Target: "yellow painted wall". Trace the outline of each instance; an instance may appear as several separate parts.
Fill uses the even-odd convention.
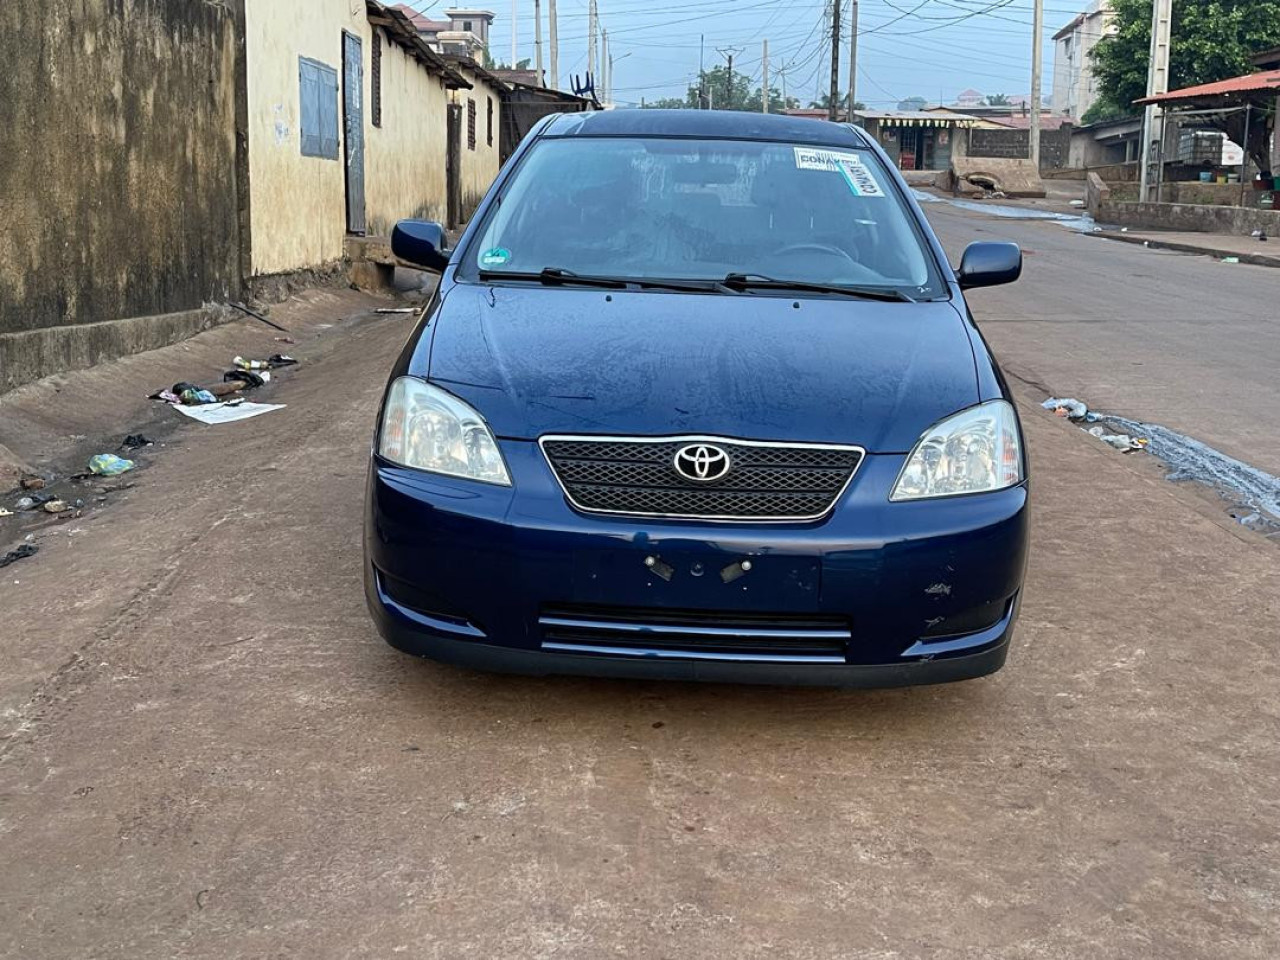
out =
[[[367,123],[366,202],[369,235],[388,235],[399,219],[410,218],[444,221],[447,215],[446,169],[448,92],[442,78],[425,70],[403,47],[389,43],[383,33],[382,78],[382,127],[374,128]]]
[[[473,89],[453,91],[454,102],[462,106],[461,145],[461,190],[463,218],[468,218],[482,199],[500,170],[499,152],[501,112],[500,90],[465,68],[458,68],[463,77],[473,85]],[[467,107],[468,99],[476,102],[476,134],[474,151],[468,147],[468,130]],[[487,104],[491,98],[493,113],[491,144],[488,134]]]
[[[402,48],[382,38],[382,128],[373,128],[371,107],[373,26],[368,22],[364,0],[246,0],[246,14],[252,250],[253,274],[264,275],[307,269],[342,259],[346,227],[345,152],[340,143],[338,160],[302,156],[300,125],[299,56],[310,58],[336,69],[341,87],[343,31],[361,38],[364,69],[365,186],[368,233],[385,234],[397,219],[416,215],[445,218],[445,149],[447,93],[440,78],[410,58]]]
[[[273,274],[312,267],[341,259],[346,228],[345,173],[341,148],[338,160],[302,156],[300,124],[299,56],[311,58],[338,70],[341,85],[343,29],[363,38],[367,62],[370,30],[363,2],[356,4],[348,0],[246,0],[246,34],[252,253],[254,275]]]

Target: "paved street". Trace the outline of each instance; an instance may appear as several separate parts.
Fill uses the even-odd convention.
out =
[[[1017,285],[972,293],[970,301],[1006,372],[1061,396],[1079,397],[1096,409],[1162,425],[1191,435],[1259,468],[1280,476],[1280,270],[1144,248],[1076,233],[1054,222],[1017,220],[979,214],[937,201],[923,207],[955,262],[968,241],[1004,239],[1020,243],[1026,254],[1024,279]],[[1275,243],[1257,245],[1263,252]]]
[[[1035,466],[1034,557],[1010,665],[992,678],[948,687],[850,692],[482,676],[406,658],[380,643],[365,613],[360,573],[361,496],[376,399],[412,321],[368,313],[373,301],[343,290],[272,312],[299,334],[299,365],[268,388],[288,409],[239,424],[206,428],[139,401],[148,390],[273,345],[272,331],[245,319],[177,346],[5,396],[0,412],[20,453],[65,452],[141,429],[166,442],[140,454],[146,467],[86,517],[37,530],[41,552],[0,574],[0,860],[0,956],[17,958],[456,957],[636,958],[1273,958],[1280,950],[1280,635],[1280,552],[1183,488],[1037,408],[1042,391],[1017,383]],[[1268,366],[1280,353],[1274,273],[1148,252],[1043,225],[988,221],[933,204],[929,211],[950,245],[1008,235],[1030,248],[1025,282],[974,297],[1009,372],[1132,416],[1155,418],[1276,471],[1280,389]]]

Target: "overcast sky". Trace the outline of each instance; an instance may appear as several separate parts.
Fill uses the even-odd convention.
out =
[[[773,85],[781,87],[776,70],[787,68],[787,93],[807,103],[829,79],[829,36],[822,27],[826,0],[691,0],[683,5],[670,0],[598,0],[600,22],[608,31],[615,64],[615,97],[620,103],[682,95],[699,68],[699,37],[704,34],[706,68],[725,62],[716,48],[739,47],[734,65],[759,83],[762,39],[769,38]],[[1026,95],[1030,89],[1032,0],[861,0],[858,99],[875,108],[890,108],[911,95],[949,102],[962,90],[971,87],[988,94]],[[569,75],[586,71],[589,0],[558,0],[561,75],[566,87]],[[1047,100],[1052,84],[1053,34],[1088,4],[1088,0],[1046,0],[1044,94]],[[494,4],[476,4],[496,13],[489,46],[496,60],[510,59],[512,10],[509,0],[499,0]],[[518,0],[518,57],[534,57],[534,0]],[[413,6],[439,18],[453,4],[445,0],[409,0]],[[547,1],[542,0],[544,27],[544,66],[550,69],[546,35]],[[845,60],[842,64],[841,87],[847,86]],[[847,32],[848,2],[843,3]]]

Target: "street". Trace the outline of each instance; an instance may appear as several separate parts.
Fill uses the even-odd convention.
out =
[[[1280,391],[1271,369],[1280,352],[1274,274],[1081,237],[1052,224],[1000,221],[935,203],[927,209],[951,251],[974,239],[1014,238],[1029,249],[1024,281],[972,299],[1019,398],[1034,466],[1035,508],[1030,580],[1009,666],[991,678],[952,686],[869,692],[523,678],[474,674],[398,655],[374,634],[361,592],[361,506],[371,427],[386,374],[414,321],[370,312],[385,302],[347,291],[309,294],[272,312],[297,333],[300,364],[268,388],[285,410],[240,423],[206,428],[140,399],[155,386],[272,345],[273,331],[246,318],[177,345],[6,395],[0,411],[25,453],[42,443],[69,457],[97,441],[143,430],[163,443],[138,453],[144,470],[81,518],[33,527],[40,554],[5,569],[0,585],[6,641],[0,649],[0,955],[7,957],[591,957],[1272,958],[1280,951],[1280,668],[1276,655],[1280,554],[1191,487],[1168,483],[1147,455],[1123,456],[1038,407],[1048,389],[1179,429],[1265,469],[1279,471]],[[77,423],[49,413],[55,388]]]
[[[1095,409],[1170,427],[1273,474],[1280,474],[1280,380],[1275,371],[1280,352],[1280,277],[1273,268],[1217,262],[1208,258],[1141,248],[1081,234],[1053,222],[1018,220],[980,214],[937,201],[922,206],[955,263],[965,244],[974,240],[1011,240],[1023,246],[1025,258],[1024,277],[1017,285],[972,293],[971,304],[1006,373],[1058,396],[1079,397]]]

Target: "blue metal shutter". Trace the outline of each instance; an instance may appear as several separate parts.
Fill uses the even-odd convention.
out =
[[[300,57],[299,65],[301,151],[302,155],[337,160],[339,144],[338,109],[337,101],[338,87],[336,70],[324,64]]]

